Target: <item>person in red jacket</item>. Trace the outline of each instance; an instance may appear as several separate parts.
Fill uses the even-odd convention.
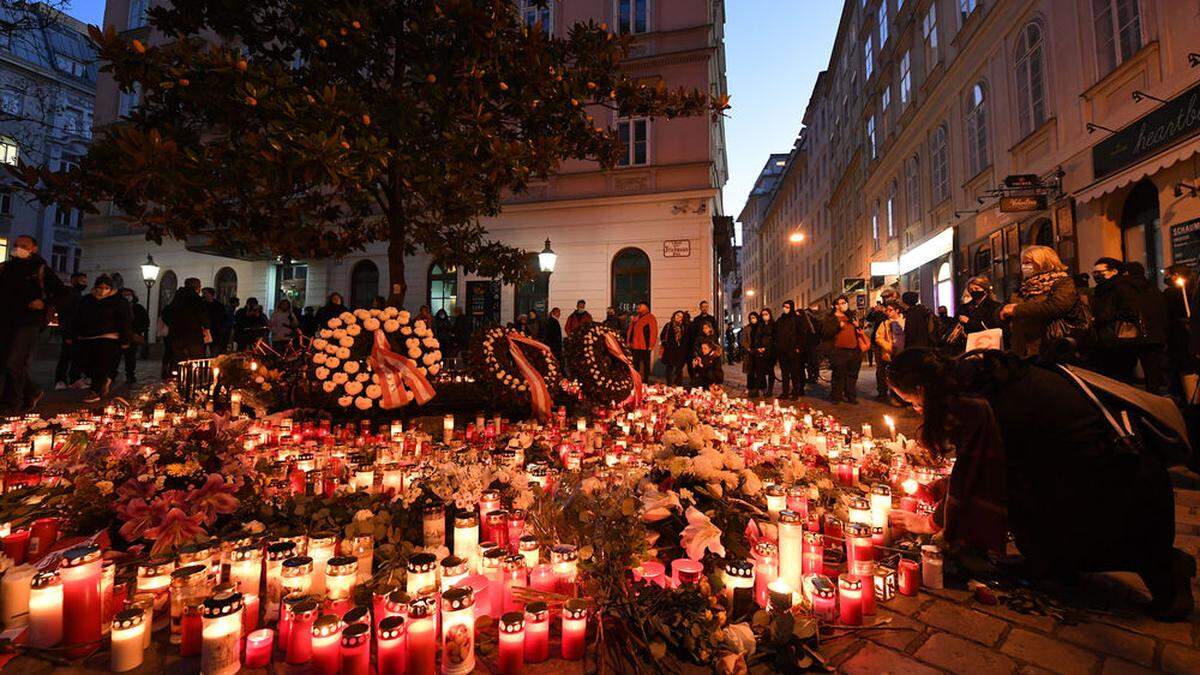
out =
[[[631,322],[627,331],[627,341],[632,351],[634,366],[642,375],[644,381],[649,382],[651,371],[651,354],[656,345],[658,334],[657,318],[651,313],[646,303],[639,303],[637,309],[637,315]]]
[[[586,300],[580,299],[577,303],[575,311],[568,317],[565,327],[565,333],[569,335],[579,328],[590,324],[593,320],[590,314],[586,309]]]

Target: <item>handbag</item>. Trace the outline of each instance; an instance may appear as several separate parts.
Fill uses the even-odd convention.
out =
[[[1077,297],[1075,303],[1069,311],[1061,317],[1048,323],[1045,332],[1045,338],[1050,341],[1070,339],[1075,341],[1080,349],[1090,345],[1093,341],[1095,331],[1094,324],[1094,317],[1087,303]]]
[[[869,339],[863,331],[856,329],[855,332],[859,351],[864,353],[869,351],[871,347],[871,344]]]

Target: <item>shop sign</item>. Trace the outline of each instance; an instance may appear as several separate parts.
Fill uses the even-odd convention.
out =
[[[1094,179],[1099,179],[1162,150],[1182,140],[1200,132],[1200,85],[1197,85],[1154,110],[1132,124],[1116,132],[1093,147],[1093,157]]]
[[[1021,196],[1004,196],[1000,198],[999,203],[1000,211],[1004,213],[1039,211],[1047,209],[1047,201],[1045,195],[1025,195]]]
[[[953,228],[949,227],[918,245],[902,253],[899,260],[899,274],[905,274],[952,251],[954,247],[954,233]]]
[[[863,278],[843,278],[843,282],[842,293],[848,295],[856,293],[864,293],[866,290],[866,280]]]
[[[1005,186],[1009,188],[1032,188],[1041,187],[1041,182],[1039,176],[1035,174],[1016,174],[1006,176],[1004,180]]]
[[[1200,267],[1200,218],[1171,226],[1172,260],[1174,264],[1186,264],[1194,269]]]
[[[689,239],[679,239],[677,240],[665,240],[663,243],[663,255],[667,258],[690,257],[691,253],[691,244]]]

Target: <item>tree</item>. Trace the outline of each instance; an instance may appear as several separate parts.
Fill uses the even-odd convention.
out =
[[[614,165],[622,147],[608,123],[611,112],[665,117],[720,113],[728,103],[696,90],[669,90],[660,82],[638,82],[620,68],[630,42],[595,23],[575,25],[561,38],[524,23],[510,0],[257,0],[253,4],[216,0],[176,0],[171,7],[150,10],[150,24],[165,39],[155,47],[108,32],[93,34],[106,67],[124,91],[140,90],[140,103],[127,121],[103,130],[77,170],[63,174],[32,166],[17,169],[25,187],[43,199],[73,198],[82,209],[108,200],[148,231],[149,240],[203,234],[219,249],[294,257],[342,256],[377,240],[387,240],[393,304],[403,302],[405,255],[424,250],[436,260],[513,282],[526,274],[523,252],[488,238],[479,218],[498,214],[505,193],[523,191],[531,180],[543,179],[565,158],[594,159],[605,167]]]

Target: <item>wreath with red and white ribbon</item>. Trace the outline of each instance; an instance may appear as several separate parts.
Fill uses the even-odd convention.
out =
[[[624,340],[617,332],[601,324],[594,323],[584,327],[580,327],[567,336],[565,344],[565,356],[571,376],[579,382],[582,396],[594,405],[613,405],[631,402],[636,405],[641,402],[643,386],[640,376],[633,366],[632,359]]]
[[[439,343],[430,327],[406,311],[389,306],[384,309],[361,309],[345,312],[328,320],[312,341],[309,359],[310,375],[316,380],[321,391],[335,399],[338,407],[368,411],[374,408],[395,409],[414,401],[421,405],[436,394],[428,379],[440,373],[442,356]]]
[[[471,361],[475,372],[476,381],[502,400],[517,405],[529,405],[535,418],[548,419],[553,403],[553,395],[559,390],[562,377],[559,365],[548,346],[512,329],[497,327],[487,331],[473,344]]]

